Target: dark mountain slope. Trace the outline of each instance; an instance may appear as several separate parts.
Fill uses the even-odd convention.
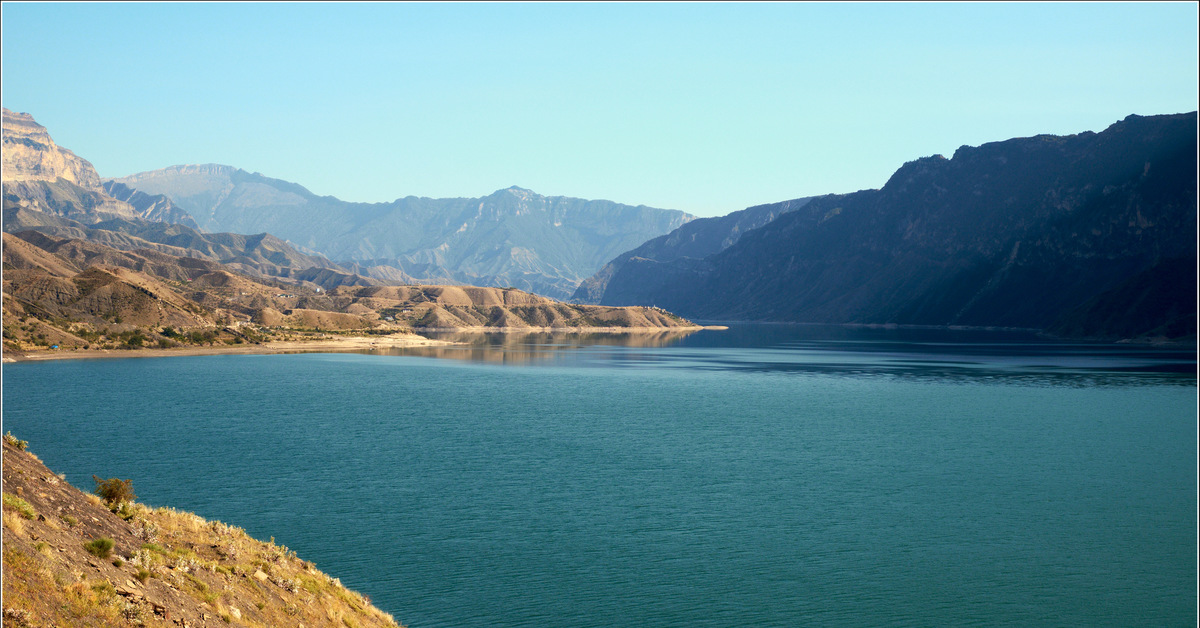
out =
[[[800,208],[811,199],[803,198],[779,203],[755,206],[720,217],[696,219],[683,225],[670,233],[648,241],[640,246],[617,257],[580,285],[572,297],[573,302],[614,304],[621,302],[633,303],[641,301],[641,295],[618,291],[611,294],[606,293],[610,279],[632,258],[669,262],[681,258],[691,258],[700,259],[719,252],[733,245],[745,232],[760,227],[786,212]],[[624,284],[622,290],[647,290],[647,286],[636,284]]]
[[[1196,254],[1196,114],[1146,117],[1131,116],[1100,133],[1024,138],[959,149],[950,161],[938,155],[904,164],[882,189],[821,197],[745,235],[727,250],[700,260],[629,260],[610,281],[608,292],[649,282],[662,288],[649,295],[655,304],[694,318],[841,323],[877,323],[1030,327],[1101,336],[1141,335],[1196,312],[1194,299],[1185,313],[1163,306],[1126,307],[1118,300],[1137,291],[1123,284],[1164,264],[1160,292],[1193,292]],[[1172,265],[1173,258],[1191,261],[1192,279]],[[1108,316],[1084,315],[1079,309],[1089,302]],[[1071,312],[1091,323],[1069,325]]]

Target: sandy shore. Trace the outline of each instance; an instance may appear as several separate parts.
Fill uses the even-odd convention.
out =
[[[395,334],[386,336],[328,336],[318,339],[299,341],[274,341],[257,344],[247,344],[168,348],[150,348],[129,350],[107,349],[43,350],[4,354],[3,362],[101,358],[125,358],[248,354],[269,354],[311,352],[340,352],[411,347],[428,347],[456,345],[461,343],[427,338],[414,334]],[[690,332],[704,329],[715,330],[728,329],[723,326],[690,326],[686,327],[598,327],[576,328],[528,327],[483,327],[432,329],[421,329],[428,332],[485,333],[528,333],[609,334],[658,334],[676,332]]]
[[[692,332],[702,330],[728,330],[727,326],[716,325],[712,326],[645,327],[507,327],[483,327],[421,328],[421,332],[452,333],[549,333],[586,334],[600,333],[609,334],[654,334],[674,332]]]
[[[407,347],[451,345],[456,343],[425,338],[414,334],[395,334],[387,336],[334,336],[304,341],[275,341],[258,344],[248,344],[171,348],[163,349],[155,348],[128,350],[107,350],[103,349],[85,350],[49,350],[27,352],[9,355],[6,351],[3,362],[32,361],[66,359],[155,357],[242,354],[267,354],[309,352],[337,352]]]

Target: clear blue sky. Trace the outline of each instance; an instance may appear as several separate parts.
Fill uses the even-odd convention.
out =
[[[3,6],[2,105],[32,114],[57,140],[112,177],[184,163],[223,163],[302,184],[314,192],[356,201],[389,201],[402,196],[480,196],[514,184],[545,194],[600,198],[717,216],[758,203],[880,187],[904,161],[1010,137],[1100,130],[1126,115],[1174,113],[1197,109],[1197,7],[1196,3],[1016,4],[49,4],[5,2]]]

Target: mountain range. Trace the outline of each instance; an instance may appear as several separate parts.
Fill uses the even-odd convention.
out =
[[[613,305],[657,305],[694,319],[1035,328],[1062,335],[1125,338],[1141,336],[1194,337],[1196,328],[1197,124],[1194,113],[1145,117],[1132,115],[1099,133],[1021,138],[958,149],[950,159],[937,155],[905,163],[881,189],[803,199],[753,209],[721,219],[699,220],[624,254],[581,285],[577,300]],[[756,217],[757,227],[745,232],[735,219]]]
[[[580,282],[620,253],[687,223],[693,216],[678,211],[559,196],[548,197],[514,186],[480,198],[438,199],[410,196],[387,203],[354,203],[312,193],[302,186],[222,164],[176,166],[110,180],[107,185],[121,185],[147,194],[166,196],[196,219],[204,230],[246,233],[269,232],[305,250],[321,254],[358,273],[386,280],[406,280],[428,283],[510,286],[560,299],[568,299]]]
[[[4,231],[35,231],[52,240],[82,240],[121,251],[194,258],[223,265],[228,271],[315,291],[377,289],[386,285],[433,283],[516,287],[582,304],[663,307],[698,320],[1034,328],[1067,337],[1196,337],[1197,114],[1127,117],[1103,131],[1064,136],[1041,135],[959,148],[949,160],[938,154],[903,164],[881,189],[803,198],[749,208],[718,218],[695,219],[681,212],[564,197],[548,197],[514,186],[481,198],[438,199],[407,197],[388,203],[352,203],[314,194],[297,184],[221,165],[179,166],[102,181],[89,162],[58,146],[32,117],[4,110]],[[487,324],[472,314],[449,326]]]

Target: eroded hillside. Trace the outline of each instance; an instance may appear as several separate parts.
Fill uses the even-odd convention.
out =
[[[89,241],[54,238],[39,232],[3,233],[4,253],[4,344],[6,352],[135,349],[147,347],[167,349],[191,345],[236,345],[323,338],[330,333],[392,335],[427,330],[494,328],[507,329],[619,330],[688,328],[692,323],[650,306],[626,308],[570,305],[514,289],[455,286],[341,286],[329,292],[306,281],[247,277],[218,262],[148,250],[119,250]]]

